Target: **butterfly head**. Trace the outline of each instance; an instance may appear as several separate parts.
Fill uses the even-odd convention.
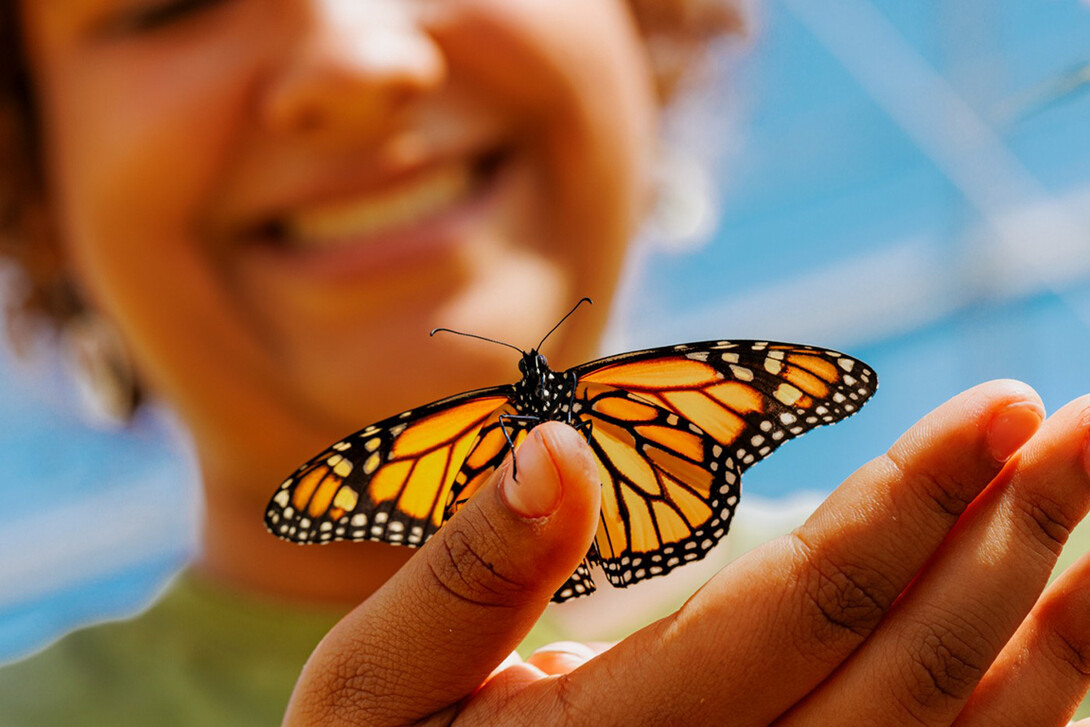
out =
[[[524,353],[519,363],[519,368],[523,378],[521,382],[527,393],[539,401],[547,400],[546,390],[551,382],[555,379],[555,375],[549,366],[546,357],[534,349]]]
[[[544,379],[547,374],[551,370],[548,365],[546,357],[535,349],[532,349],[528,352],[524,352],[522,357],[519,362],[520,373],[528,380],[533,380]]]

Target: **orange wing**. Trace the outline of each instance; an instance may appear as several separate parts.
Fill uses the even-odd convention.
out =
[[[274,494],[266,512],[266,526],[276,535],[299,543],[372,540],[419,547],[444,523],[444,512],[457,475],[482,427],[509,401],[510,385],[461,394],[393,417],[363,429],[335,444],[299,468]]]
[[[590,443],[598,458],[603,487],[601,519],[596,539],[596,554],[613,586],[621,586],[665,573],[686,562],[701,559],[726,532],[738,501],[741,474],[784,442],[822,424],[833,423],[853,414],[876,391],[877,377],[864,363],[838,352],[806,346],[768,342],[714,341],[629,353],[585,364],[572,370],[578,378],[579,419],[592,421]]]
[[[602,486],[601,512],[592,559],[601,562],[612,585],[622,586],[665,573],[682,564],[701,558],[726,532],[739,497],[740,472],[724,455],[726,450],[698,426],[674,413],[634,393],[585,382],[579,386],[579,398],[586,406],[582,415],[593,422],[588,441],[598,462]]]
[[[525,419],[508,419],[501,422],[501,415],[518,415],[512,406],[506,406],[494,413],[480,430],[476,441],[466,458],[447,497],[447,507],[442,521],[448,520],[475,495],[489,480],[495,469],[500,465],[511,449],[508,438],[516,449],[521,445],[530,431],[539,422]],[[554,594],[553,601],[561,602],[588,594],[596,590],[589,568],[594,556],[589,556]]]
[[[386,419],[337,443],[298,469],[275,493],[266,512],[266,525],[276,536],[302,543],[342,540],[371,540],[419,546],[482,487],[509,451],[508,436],[517,447],[535,423],[551,418],[569,419],[583,431],[597,459],[603,488],[599,528],[587,558],[553,598],[560,602],[595,590],[587,565],[600,562],[614,587],[664,574],[682,564],[702,558],[727,531],[739,498],[741,473],[785,442],[815,427],[849,417],[873,395],[878,381],[872,370],[858,360],[835,351],[802,345],[747,341],[712,341],[622,354],[578,366],[554,380],[575,382],[575,389],[551,393],[573,401],[570,414],[532,398],[514,407],[516,386],[500,386],[462,394]]]

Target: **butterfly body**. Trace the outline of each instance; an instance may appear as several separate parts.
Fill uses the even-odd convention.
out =
[[[513,385],[515,394],[512,402],[519,415],[538,418],[542,421],[551,420],[571,420],[575,382],[574,377],[562,375],[550,368],[545,357],[534,349],[522,355],[518,368],[522,374],[522,379]]]
[[[519,382],[459,394],[378,422],[338,442],[298,469],[275,493],[266,512],[266,525],[276,536],[302,543],[365,539],[418,547],[486,485],[504,458],[542,421],[564,421],[583,433],[598,464],[603,489],[599,528],[586,560],[553,598],[560,602],[595,590],[588,566],[600,563],[610,584],[621,588],[702,558],[726,533],[739,498],[741,473],[785,442],[815,427],[849,417],[876,391],[877,377],[864,363],[839,352],[810,346],[759,341],[708,341],[620,354],[555,372],[536,349],[521,353]]]

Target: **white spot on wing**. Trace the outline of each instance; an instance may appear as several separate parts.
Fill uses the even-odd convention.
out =
[[[730,367],[732,373],[738,381],[751,382],[754,377],[753,373],[750,369],[740,366],[731,364]]]

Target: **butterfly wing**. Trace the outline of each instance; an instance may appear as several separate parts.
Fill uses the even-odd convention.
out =
[[[480,428],[474,441],[457,474],[446,500],[443,521],[449,520],[459,510],[488,482],[492,474],[500,465],[513,445],[517,449],[538,421],[524,418],[507,418],[519,416],[513,406],[509,403],[491,414]]]
[[[714,341],[627,353],[594,361],[572,369],[576,386],[573,413],[581,422],[598,461],[603,487],[600,527],[587,559],[553,598],[560,602],[595,590],[587,566],[600,560],[612,585],[621,586],[666,573],[680,564],[701,558],[725,533],[738,501],[740,473],[784,442],[819,425],[835,422],[855,412],[875,391],[878,379],[864,363],[838,352],[801,345],[746,341]],[[538,420],[516,417],[514,386],[500,386],[454,396],[376,423],[337,443],[307,463],[281,485],[269,504],[265,523],[276,536],[301,543],[341,540],[372,540],[416,546],[425,541],[484,485],[509,451],[508,437],[518,446]]]
[[[600,520],[594,543],[595,557],[603,566],[610,583],[618,587],[666,573],[681,564],[699,559],[726,531],[738,499],[739,472],[722,458],[723,448],[697,426],[673,412],[629,391],[597,384],[580,383],[577,395],[581,405],[581,418],[593,422],[588,440],[598,464],[602,487]]]
[[[457,476],[480,431],[511,398],[512,386],[500,386],[464,393],[397,415],[365,428],[335,444],[305,464],[279,486],[266,511],[266,526],[276,536],[299,543],[372,540],[419,547],[444,523],[444,513]]]
[[[506,418],[519,416],[513,406],[507,405],[494,413],[480,429],[477,439],[466,458],[449,493],[443,521],[448,520],[475,495],[488,481],[510,451],[508,440],[517,448],[524,442],[530,431],[540,420],[529,418]],[[588,557],[556,592],[551,600],[561,602],[594,592],[596,587],[589,569],[589,561],[594,561],[593,549]]]
[[[835,351],[802,345],[748,341],[713,341],[626,353],[572,368],[578,379],[578,417],[592,423],[591,445],[596,454],[603,483],[602,515],[595,546],[611,584],[621,586],[666,573],[681,564],[702,558],[726,532],[738,500],[740,474],[784,442],[822,424],[832,423],[853,414],[875,392],[878,380],[871,369],[858,360]]]

